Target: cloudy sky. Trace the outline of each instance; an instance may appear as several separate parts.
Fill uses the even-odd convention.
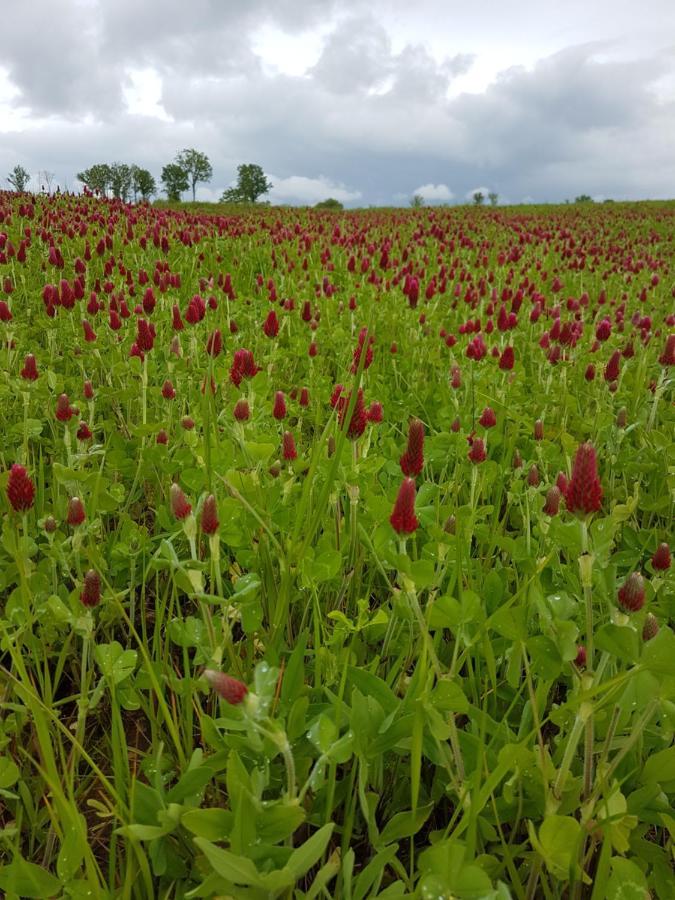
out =
[[[272,202],[314,203],[331,195],[349,205],[405,204],[417,192],[429,202],[462,202],[477,188],[496,191],[505,202],[560,201],[584,192],[599,198],[675,198],[675,3],[671,0],[460,0],[189,0],[0,0],[0,179],[18,162],[31,172],[52,171],[63,188],[79,189],[75,173],[98,160],[134,162],[150,169],[158,179],[163,165],[185,146],[207,152],[215,169],[211,184],[198,188],[198,198],[215,199],[235,178],[238,163],[259,162],[273,182]]]

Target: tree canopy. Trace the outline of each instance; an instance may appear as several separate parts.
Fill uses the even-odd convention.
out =
[[[196,186],[198,182],[208,182],[212,178],[213,172],[211,164],[206,154],[195,149],[185,149],[177,155],[175,163],[182,168],[186,175],[192,191],[192,199],[195,200]]]
[[[189,188],[189,180],[188,175],[184,168],[176,162],[166,164],[162,169],[161,180],[168,198],[171,201],[179,201],[181,198],[181,193]]]
[[[20,193],[25,191],[30,180],[30,175],[24,167],[20,165],[16,165],[7,178],[7,180],[15,191],[20,192]]]
[[[240,203],[255,203],[259,197],[269,192],[273,186],[268,180],[261,166],[254,164],[240,164],[238,168],[238,178],[236,186],[225,190],[221,198],[221,202]]]

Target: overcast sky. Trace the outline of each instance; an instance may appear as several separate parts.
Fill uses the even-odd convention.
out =
[[[158,180],[162,167],[184,146],[207,152],[215,169],[211,184],[198,188],[198,197],[215,200],[236,178],[236,166],[243,162],[260,163],[273,182],[272,202],[314,203],[331,195],[349,205],[405,204],[417,192],[429,202],[462,202],[477,188],[496,191],[505,202],[558,201],[586,192],[597,198],[675,198],[675,0],[415,0],[188,0],[0,0],[0,179],[18,162],[35,176],[42,170],[52,171],[63,188],[80,189],[74,174],[96,161],[134,162],[151,170]]]

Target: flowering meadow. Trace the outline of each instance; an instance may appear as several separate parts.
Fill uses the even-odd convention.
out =
[[[674,898],[675,813],[675,584],[671,559],[675,489],[675,206],[662,204],[350,212],[135,206],[83,196],[40,197],[0,193],[0,495],[0,890],[6,898],[405,898],[477,900]]]

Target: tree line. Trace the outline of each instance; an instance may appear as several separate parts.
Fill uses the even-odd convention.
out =
[[[90,191],[101,196],[111,196],[124,202],[143,200],[147,201],[159,192],[157,182],[149,170],[135,164],[114,162],[110,163],[96,163],[76,174],[76,178]],[[190,191],[195,201],[197,184],[211,181],[213,173],[211,162],[206,154],[190,147],[178,153],[173,161],[163,166],[160,180],[163,190],[169,201],[180,201],[183,192]],[[263,195],[269,192],[273,186],[266,176],[261,166],[251,163],[238,165],[238,176],[236,185],[225,190],[220,198],[221,202],[236,203],[254,203]],[[22,192],[27,190],[32,176],[22,165],[16,165],[6,178],[13,191]],[[51,185],[54,175],[49,172],[40,172],[38,177],[43,189],[51,193]]]
[[[134,165],[114,163],[110,164],[97,164],[77,174],[77,178],[93,192],[106,196],[110,193],[114,197],[126,202],[133,197],[134,202],[139,198],[146,200],[157,193],[157,184],[149,171]],[[179,202],[184,192],[191,191],[193,202],[196,198],[197,184],[209,182],[213,175],[213,169],[207,154],[190,147],[178,153],[173,161],[163,166],[161,174],[161,186],[169,201]],[[253,203],[272,188],[261,166],[250,163],[238,166],[238,179],[236,186],[225,189],[220,202],[239,203]]]

